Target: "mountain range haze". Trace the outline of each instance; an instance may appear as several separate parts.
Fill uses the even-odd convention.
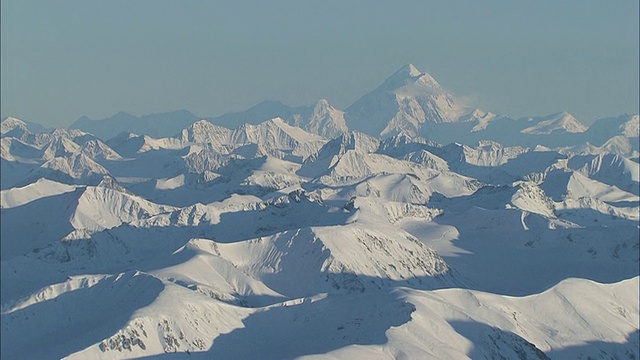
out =
[[[446,89],[469,98],[491,111],[517,118],[568,111],[587,125],[611,114],[638,113],[638,45],[638,2],[570,1],[539,4],[465,1],[435,3],[410,0],[402,6],[357,1],[351,4],[329,3],[317,6],[280,0],[271,3],[194,1],[188,6],[162,1],[141,0],[134,3],[118,0],[108,5],[82,2],[58,6],[46,1],[34,0],[28,2],[10,1],[2,3],[0,118],[17,117],[52,127],[66,127],[83,115],[96,119],[107,118],[121,110],[138,116],[187,109],[198,116],[213,117],[244,110],[266,99],[279,101],[292,106],[310,106],[322,97],[343,111],[402,64],[411,63],[436,78]]]

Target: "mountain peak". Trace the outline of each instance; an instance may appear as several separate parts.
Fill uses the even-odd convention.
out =
[[[402,72],[408,74],[409,76],[414,77],[422,75],[423,73],[419,70],[412,64],[406,64],[401,69],[400,68],[398,72]]]
[[[413,65],[411,64],[407,64],[398,70],[388,78],[384,82],[379,88],[380,89],[398,94],[407,93],[413,93],[417,92],[422,93],[429,93],[433,94],[438,93],[447,93],[436,80],[430,74],[422,72]]]
[[[574,116],[567,112],[565,111],[540,118],[533,118],[529,120],[535,124],[520,131],[521,133],[537,135],[548,135],[554,132],[561,131],[559,132],[578,133],[586,132],[587,127],[581,123]]]
[[[23,120],[13,117],[7,117],[0,123],[9,125],[22,125],[26,126],[26,124]]]
[[[337,110],[325,99],[319,99],[312,107],[314,113],[320,113],[325,114],[333,110],[333,111]]]
[[[465,106],[464,102],[449,93],[430,75],[419,70],[411,63],[401,68],[383,82],[380,86],[364,96],[346,109],[346,120],[351,129],[370,133],[386,137],[401,133],[405,133],[414,136],[421,134],[423,123],[439,123],[454,122],[471,110]]]
[[[327,107],[331,106],[327,99],[320,99],[316,102],[315,106],[318,107]]]
[[[423,75],[429,75],[418,70],[413,64],[408,64],[403,66],[390,76],[387,80],[393,79],[404,80],[408,80],[417,78]]]
[[[3,135],[7,134],[11,131],[15,129],[20,129],[21,133],[29,132],[27,125],[25,122],[17,118],[11,117],[7,117],[6,119],[1,122],[1,129],[0,133]]]
[[[206,126],[209,124],[211,124],[211,122],[206,119],[200,119],[189,126],[188,128],[191,128],[199,126]]]
[[[275,117],[271,119],[264,122],[265,123],[269,123],[274,124],[280,126],[284,125],[286,126],[290,126],[280,117]]]

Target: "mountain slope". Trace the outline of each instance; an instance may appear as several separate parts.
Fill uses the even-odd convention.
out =
[[[542,118],[529,119],[529,123],[533,122],[534,124],[522,130],[521,133],[539,135],[548,135],[555,132],[582,133],[586,131],[587,127],[579,122],[577,119],[567,112],[563,112]]]
[[[299,127],[310,133],[329,138],[334,138],[347,131],[347,128],[344,117],[344,112],[335,108],[326,99],[322,99],[310,106],[291,107],[276,101],[264,101],[244,111],[226,114],[218,117],[208,118],[211,123],[230,128],[236,128],[245,124],[256,125],[275,118],[281,118],[287,123],[294,126]]]
[[[402,133],[412,136],[420,134],[423,125],[428,122],[435,123],[445,123],[457,121],[461,116],[470,111],[463,105],[462,101],[445,91],[442,87],[433,77],[416,69],[412,64],[403,67],[386,80],[376,89],[365,95],[345,110],[345,118],[350,129],[367,133],[372,135],[386,137]]]

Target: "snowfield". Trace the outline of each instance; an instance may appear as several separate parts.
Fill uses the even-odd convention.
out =
[[[322,99],[312,106],[294,108],[275,102],[264,102],[247,111],[203,120],[186,111],[137,117],[124,113],[102,120],[79,119],[71,128],[35,133],[20,119],[8,118],[1,122],[1,357],[9,359],[119,359],[123,358],[282,359],[298,358],[359,359],[639,359],[640,176],[637,114],[604,119],[587,128],[568,112],[519,120],[468,107],[428,75],[408,64],[343,112]]]

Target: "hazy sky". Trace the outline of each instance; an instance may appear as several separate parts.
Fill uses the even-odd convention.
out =
[[[587,124],[600,117],[638,112],[639,52],[637,0],[449,1],[164,1],[156,0],[64,1],[1,0],[1,116],[16,116],[50,126],[66,126],[84,114],[95,119],[107,117],[121,110],[139,115],[187,108],[198,116],[212,116],[245,109],[263,100],[280,100],[289,105],[307,105],[322,97],[343,109],[372,89],[407,62],[431,74],[450,92],[471,97],[484,109],[516,117],[548,114],[566,110]]]

